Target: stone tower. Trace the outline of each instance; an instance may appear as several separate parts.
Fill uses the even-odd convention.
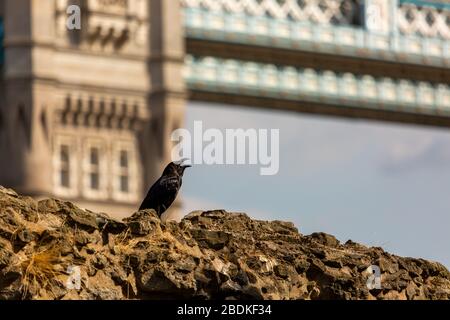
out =
[[[70,200],[85,208],[110,213],[118,217],[128,216],[135,211],[148,187],[159,175],[163,167],[170,159],[170,132],[183,125],[185,92],[182,76],[184,49],[179,0],[0,0],[0,13],[4,26],[4,61],[1,67],[0,92],[0,183],[37,198],[53,196]],[[80,8],[81,28],[70,29],[66,24],[72,12],[67,10],[72,4]],[[168,214],[177,215],[177,209]]]

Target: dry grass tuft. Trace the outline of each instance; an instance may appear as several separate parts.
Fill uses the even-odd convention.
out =
[[[33,254],[27,261],[23,261],[21,265],[24,271],[24,276],[22,281],[23,293],[23,299],[29,294],[31,290],[35,290],[38,288],[44,288],[52,292],[54,288],[54,281],[59,275],[64,274],[65,264],[62,260],[59,248],[55,246]]]
[[[120,244],[125,244],[129,239],[131,235],[131,231],[130,227],[127,227],[122,233],[118,235],[117,239],[117,243]]]

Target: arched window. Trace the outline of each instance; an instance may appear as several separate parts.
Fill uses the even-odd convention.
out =
[[[132,202],[137,200],[138,193],[137,164],[136,149],[135,144],[131,141],[119,141],[114,144],[113,151],[114,149],[113,156],[113,187],[114,199],[119,201]]]
[[[53,158],[54,170],[53,177],[55,193],[59,196],[64,197],[74,197],[78,195],[77,174],[76,144],[74,138],[69,136],[63,136],[57,135],[55,138],[55,142],[53,152]]]
[[[130,188],[129,183],[129,155],[128,151],[124,150],[121,150],[120,153],[119,168],[120,166],[119,182],[120,180],[119,188],[120,192],[127,193],[128,193]]]
[[[91,147],[89,151],[89,155],[90,159],[89,160],[89,188],[93,190],[99,190],[100,186],[100,169],[99,152],[99,148],[97,147]]]
[[[83,164],[84,172],[84,181],[83,190],[84,196],[90,199],[98,199],[105,200],[108,196],[107,189],[108,181],[108,177],[107,173],[108,169],[108,161],[109,155],[104,141],[97,139],[89,139],[84,142]]]
[[[69,146],[64,144],[62,144],[59,151],[60,153],[60,158],[59,179],[59,183],[62,188],[70,188],[71,181],[70,176],[70,166],[71,162],[70,157],[70,153]]]

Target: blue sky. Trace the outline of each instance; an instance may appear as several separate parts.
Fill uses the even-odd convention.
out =
[[[318,231],[334,234],[341,242],[351,239],[369,246],[381,246],[390,253],[438,261],[450,268],[450,130],[414,126],[306,115],[297,113],[281,112],[244,108],[233,106],[191,103],[187,107],[186,128],[192,130],[194,121],[202,120],[205,128],[235,128],[280,129],[280,169],[278,174],[273,176],[260,176],[259,166],[239,165],[196,165],[188,171],[183,183],[183,195],[186,213],[198,209],[221,209],[244,212],[257,219],[293,221],[303,235]]]

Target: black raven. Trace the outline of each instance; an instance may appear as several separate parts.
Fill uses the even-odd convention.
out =
[[[139,210],[154,209],[160,217],[168,209],[175,199],[181,187],[183,174],[186,168],[192,166],[182,164],[188,159],[181,159],[183,160],[169,163],[164,170],[162,175],[152,186],[148,192],[139,209]]]

